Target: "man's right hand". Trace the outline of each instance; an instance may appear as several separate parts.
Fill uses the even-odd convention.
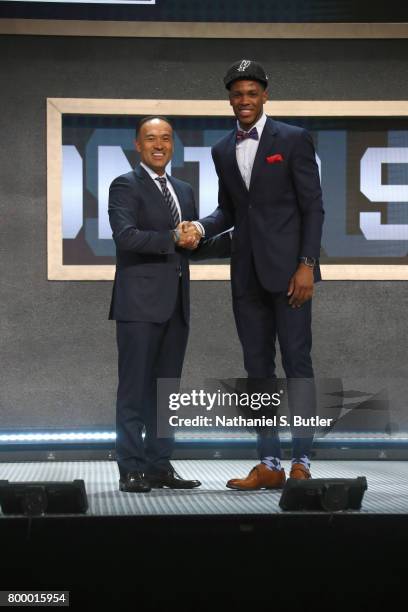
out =
[[[187,221],[182,221],[177,227],[179,234],[179,239],[176,244],[180,247],[192,250],[196,249],[202,237],[200,232],[196,225],[191,222]]]

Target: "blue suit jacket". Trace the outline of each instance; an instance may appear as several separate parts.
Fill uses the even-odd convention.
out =
[[[135,170],[116,178],[110,186],[109,199],[109,217],[116,249],[116,269],[109,318],[122,321],[136,321],[163,322],[169,319],[174,311],[181,271],[184,315],[187,322],[189,315],[189,277],[188,252],[175,246],[171,231],[174,226],[169,208],[159,190],[149,175],[140,165]],[[168,176],[179,200],[183,220],[192,220],[197,218],[193,190],[188,183]]]
[[[318,169],[312,138],[306,130],[268,118],[264,127],[253,166],[249,191],[241,176],[236,159],[235,130],[228,134],[213,147],[212,154],[219,181],[219,206],[212,214],[201,220],[208,238],[235,226],[231,248],[231,274],[233,295],[245,293],[252,256],[260,282],[270,292],[286,291],[290,278],[296,270],[299,256],[319,257],[324,214]],[[283,159],[269,164],[266,158],[279,154]],[[315,270],[315,280],[321,279],[318,265]]]

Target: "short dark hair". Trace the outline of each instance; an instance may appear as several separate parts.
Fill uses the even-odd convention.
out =
[[[230,91],[231,87],[235,82],[245,80],[255,81],[261,85],[264,91],[266,91],[268,87],[267,83],[259,79],[246,77],[238,77],[229,83],[226,87],[227,90]]]
[[[167,117],[158,115],[150,115],[152,116],[148,116],[141,118],[136,129],[136,139],[138,135],[142,126],[146,123],[151,121],[155,119],[158,119],[164,121],[173,129],[173,127],[170,121]]]

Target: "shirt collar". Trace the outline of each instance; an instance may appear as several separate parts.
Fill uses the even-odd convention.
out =
[[[251,129],[255,128],[257,129],[259,140],[261,136],[267,119],[267,117],[265,113],[263,113],[259,120],[257,122]],[[247,132],[251,130],[243,130],[240,126],[238,120],[237,123],[237,129]]]
[[[153,170],[148,166],[142,162],[140,162],[140,166],[144,168],[151,178],[154,180],[157,178],[166,178],[166,183],[167,181],[167,176],[165,172],[165,174],[161,176],[159,175]]]

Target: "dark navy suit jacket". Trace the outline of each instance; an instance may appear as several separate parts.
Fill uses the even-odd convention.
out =
[[[286,291],[290,278],[296,270],[299,256],[319,258],[322,229],[324,215],[319,175],[312,138],[306,130],[267,118],[264,127],[253,166],[249,191],[240,174],[236,158],[235,129],[213,147],[212,154],[219,181],[219,206],[212,214],[201,220],[208,238],[234,226],[231,250],[231,275],[233,295],[239,295],[245,293],[252,256],[261,285],[270,292]],[[320,280],[320,271],[318,265],[315,269],[315,280]],[[274,163],[268,159],[276,155]]]
[[[116,178],[110,186],[109,199],[109,217],[116,249],[116,270],[109,318],[122,321],[143,321],[161,323],[169,319],[174,312],[181,271],[184,316],[187,322],[189,317],[189,278],[188,251],[176,247],[170,231],[174,226],[169,208],[159,190],[149,175],[140,165],[135,170]],[[192,188],[188,183],[168,176],[178,198],[184,220],[196,219],[197,215]]]

